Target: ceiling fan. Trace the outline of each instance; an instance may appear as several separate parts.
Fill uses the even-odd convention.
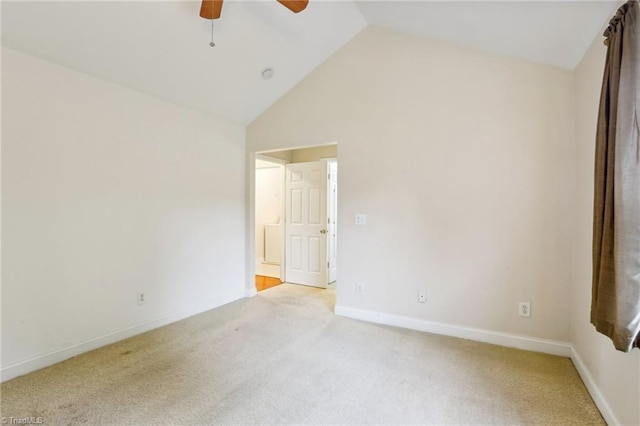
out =
[[[202,0],[200,12],[200,16],[211,21],[212,30],[210,46],[215,48],[215,44],[213,38],[214,20],[219,19],[221,15],[223,0]],[[276,0],[281,4],[294,13],[298,13],[304,10],[308,4],[308,0]]]
[[[223,0],[202,0],[200,12],[200,17],[211,20],[220,18],[223,4]],[[296,14],[307,8],[308,0],[276,0],[281,4]]]

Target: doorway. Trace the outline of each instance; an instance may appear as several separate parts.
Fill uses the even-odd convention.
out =
[[[327,190],[328,202],[328,245],[327,249],[328,267],[328,284],[334,284],[337,280],[337,203],[338,195],[337,191],[338,173],[338,167],[337,160],[328,160],[328,186]]]
[[[262,157],[256,159],[255,164],[255,280],[256,291],[261,291],[279,285],[282,281],[281,277],[282,253],[283,204],[284,165],[271,159]]]
[[[338,190],[337,159],[337,146],[334,144],[308,148],[256,153],[255,188],[255,226],[256,290],[260,291],[285,282],[324,288],[337,281],[337,194]],[[276,204],[280,206],[280,210],[274,214]],[[281,180],[275,178],[279,171]]]

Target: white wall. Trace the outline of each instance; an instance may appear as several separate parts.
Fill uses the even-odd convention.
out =
[[[340,148],[340,215],[338,306],[563,341],[569,340],[569,293],[571,274],[572,185],[574,172],[572,72],[461,48],[452,45],[372,27],[363,31],[250,125],[247,132],[248,152],[337,141]],[[527,320],[517,315],[518,301],[532,301],[533,316]],[[355,227],[354,214],[367,213],[368,226]],[[417,303],[418,289],[427,290],[427,304]],[[365,283],[365,295],[355,295],[355,283]]]
[[[573,285],[571,293],[572,307],[571,323],[572,327],[571,340],[588,373],[615,417],[614,423],[629,425],[640,425],[640,351],[634,350],[627,354],[616,351],[608,338],[596,332],[590,321],[592,259],[591,255],[592,231],[594,155],[595,149],[595,133],[606,51],[599,34],[592,46],[575,71],[576,85],[575,109],[576,113],[576,162],[575,217]]]
[[[330,145],[317,146],[305,148],[293,149],[264,153],[260,153],[261,157],[270,157],[285,161],[288,163],[299,163],[304,162],[319,161],[323,159],[333,158],[337,157],[337,144],[328,144]]]
[[[337,145],[328,145],[309,148],[292,150],[291,153],[291,163],[297,163],[319,161],[323,159],[332,158],[337,157]]]
[[[263,157],[269,157],[273,158],[277,160],[282,160],[286,162],[291,162],[291,156],[292,154],[290,150],[285,150],[287,151],[278,151],[265,153],[261,153],[262,158]]]
[[[255,173],[255,200],[256,204],[255,221],[255,253],[256,259],[265,257],[264,250],[264,233],[265,225],[281,223],[283,172],[282,166],[276,164],[269,168],[257,168]]]
[[[2,267],[2,358],[3,380],[119,338],[235,300],[244,295],[245,207],[245,129],[241,126],[211,117],[5,48],[2,49],[2,197]],[[146,293],[146,304],[137,306],[136,292]]]

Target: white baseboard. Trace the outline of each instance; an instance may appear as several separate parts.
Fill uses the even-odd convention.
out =
[[[618,420],[613,411],[603,396],[588,370],[574,347],[571,347],[571,358],[574,365],[593,400],[607,424],[611,426],[616,425],[621,425],[622,423]]]
[[[551,354],[570,358],[593,400],[608,425],[617,425],[621,424],[600,391],[579,355],[571,344],[562,342],[494,331],[416,319],[340,306],[335,306],[335,315],[376,323],[466,339],[521,349]]]
[[[494,331],[423,320],[339,306],[335,306],[336,315],[365,321],[488,343],[568,357],[572,359],[574,365],[592,398],[608,425],[621,425],[600,391],[578,353],[568,343]],[[0,383],[98,348],[192,316],[237,300],[236,295],[227,295],[200,304],[185,308],[110,334],[83,342],[4,367],[0,371]],[[256,289],[245,290],[245,297],[251,297],[258,293]]]
[[[504,346],[562,356],[571,358],[572,352],[570,343],[499,332],[476,328],[466,327],[393,315],[362,310],[340,306],[335,306],[335,314],[341,316],[376,323],[460,338]]]
[[[81,354],[101,347],[145,332],[192,316],[218,307],[242,298],[237,293],[224,295],[193,306],[181,309],[124,329],[109,334],[72,345],[68,347],[56,350],[1,368],[0,373],[0,383],[11,379],[57,363]]]

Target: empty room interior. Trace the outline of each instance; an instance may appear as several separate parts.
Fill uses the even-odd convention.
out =
[[[639,276],[638,177],[638,126],[640,55],[638,1],[189,1],[1,1],[2,239],[0,415],[4,424],[640,424]],[[636,335],[607,334],[601,324],[609,316],[631,319]],[[599,215],[599,207],[615,206],[616,216]],[[620,141],[629,141],[630,161],[624,160]],[[618,245],[606,246],[609,228]],[[606,296],[612,287],[619,304]]]

